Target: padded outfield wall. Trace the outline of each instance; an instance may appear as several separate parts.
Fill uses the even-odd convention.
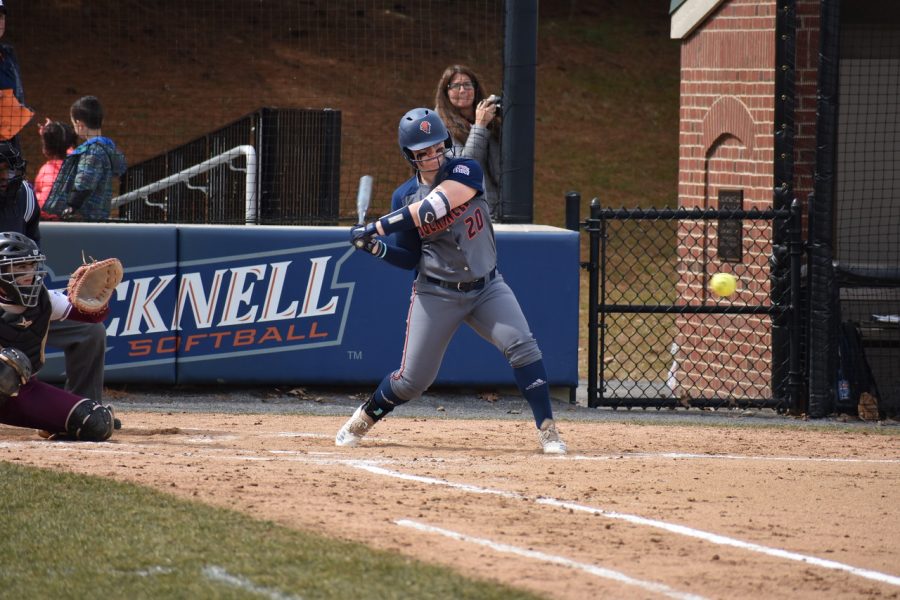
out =
[[[126,273],[114,296],[107,325],[106,379],[107,383],[236,384],[375,384],[400,363],[413,274],[354,251],[348,242],[347,227],[255,227],[50,223],[42,224],[42,247],[48,258],[48,288],[62,288],[84,254],[93,258],[120,257]],[[551,386],[577,387],[578,355],[579,239],[577,232],[541,225],[500,225],[496,227],[500,272],[516,293],[543,352]],[[436,385],[514,385],[512,373],[502,354],[463,325],[448,349]],[[41,379],[60,382],[64,376],[63,353],[49,346]]]

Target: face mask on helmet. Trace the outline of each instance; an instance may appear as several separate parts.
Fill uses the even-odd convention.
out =
[[[46,258],[40,251],[36,243],[26,236],[13,232],[0,233],[0,302],[27,307],[32,307],[37,305],[40,294],[46,274],[45,265]]]
[[[435,111],[419,107],[408,112],[401,119],[398,131],[398,141],[405,158],[416,170],[428,172],[438,170],[444,162],[444,158],[452,149],[452,140],[446,127]],[[435,152],[427,156],[422,156],[422,151],[435,147]]]
[[[30,257],[0,261],[0,301],[4,301],[10,304],[32,307],[37,305],[40,292],[46,273],[44,266],[44,258],[42,254],[36,259]]]
[[[447,149],[441,142],[435,145],[422,150],[411,152],[407,159],[412,164],[414,168],[421,172],[429,172],[438,171],[445,161],[445,158],[453,151]]]

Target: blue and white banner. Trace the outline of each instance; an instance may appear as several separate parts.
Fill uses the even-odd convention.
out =
[[[50,223],[42,225],[42,248],[49,258],[49,288],[63,288],[83,255],[100,259],[116,255],[125,265],[125,276],[114,297],[107,325],[106,381],[111,382],[229,383],[263,384],[374,383],[399,365],[413,275],[351,249],[345,227],[248,227]],[[576,233],[549,227],[497,226],[500,270],[516,293],[545,356],[551,385],[577,386],[579,245]],[[448,350],[436,384],[513,384],[512,374],[502,354],[463,325]],[[40,378],[51,381],[63,378],[62,351],[47,347],[48,362]]]

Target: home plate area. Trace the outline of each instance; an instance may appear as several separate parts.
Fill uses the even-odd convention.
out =
[[[357,448],[335,448],[334,434],[347,417],[264,414],[161,413],[129,410],[121,414],[124,426],[110,441],[96,444],[44,441],[29,430],[0,426],[0,459],[127,481],[332,537],[355,541],[453,568],[471,576],[497,580],[555,598],[631,597],[746,598],[789,596],[794,598],[898,596],[900,579],[896,566],[900,537],[895,534],[900,508],[893,500],[900,480],[900,464],[894,436],[842,431],[559,421],[570,454],[558,458],[540,454],[533,423],[525,420],[426,419],[393,416],[379,423]]]

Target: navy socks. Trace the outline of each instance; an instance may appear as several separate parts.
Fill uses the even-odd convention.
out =
[[[546,372],[542,359],[528,365],[513,369],[514,375],[518,387],[530,406],[534,416],[536,426],[539,427],[544,420],[553,418]]]
[[[364,404],[364,411],[376,422],[388,414],[397,406],[406,402],[395,395],[390,385],[391,373],[384,377],[384,378],[368,401]]]

